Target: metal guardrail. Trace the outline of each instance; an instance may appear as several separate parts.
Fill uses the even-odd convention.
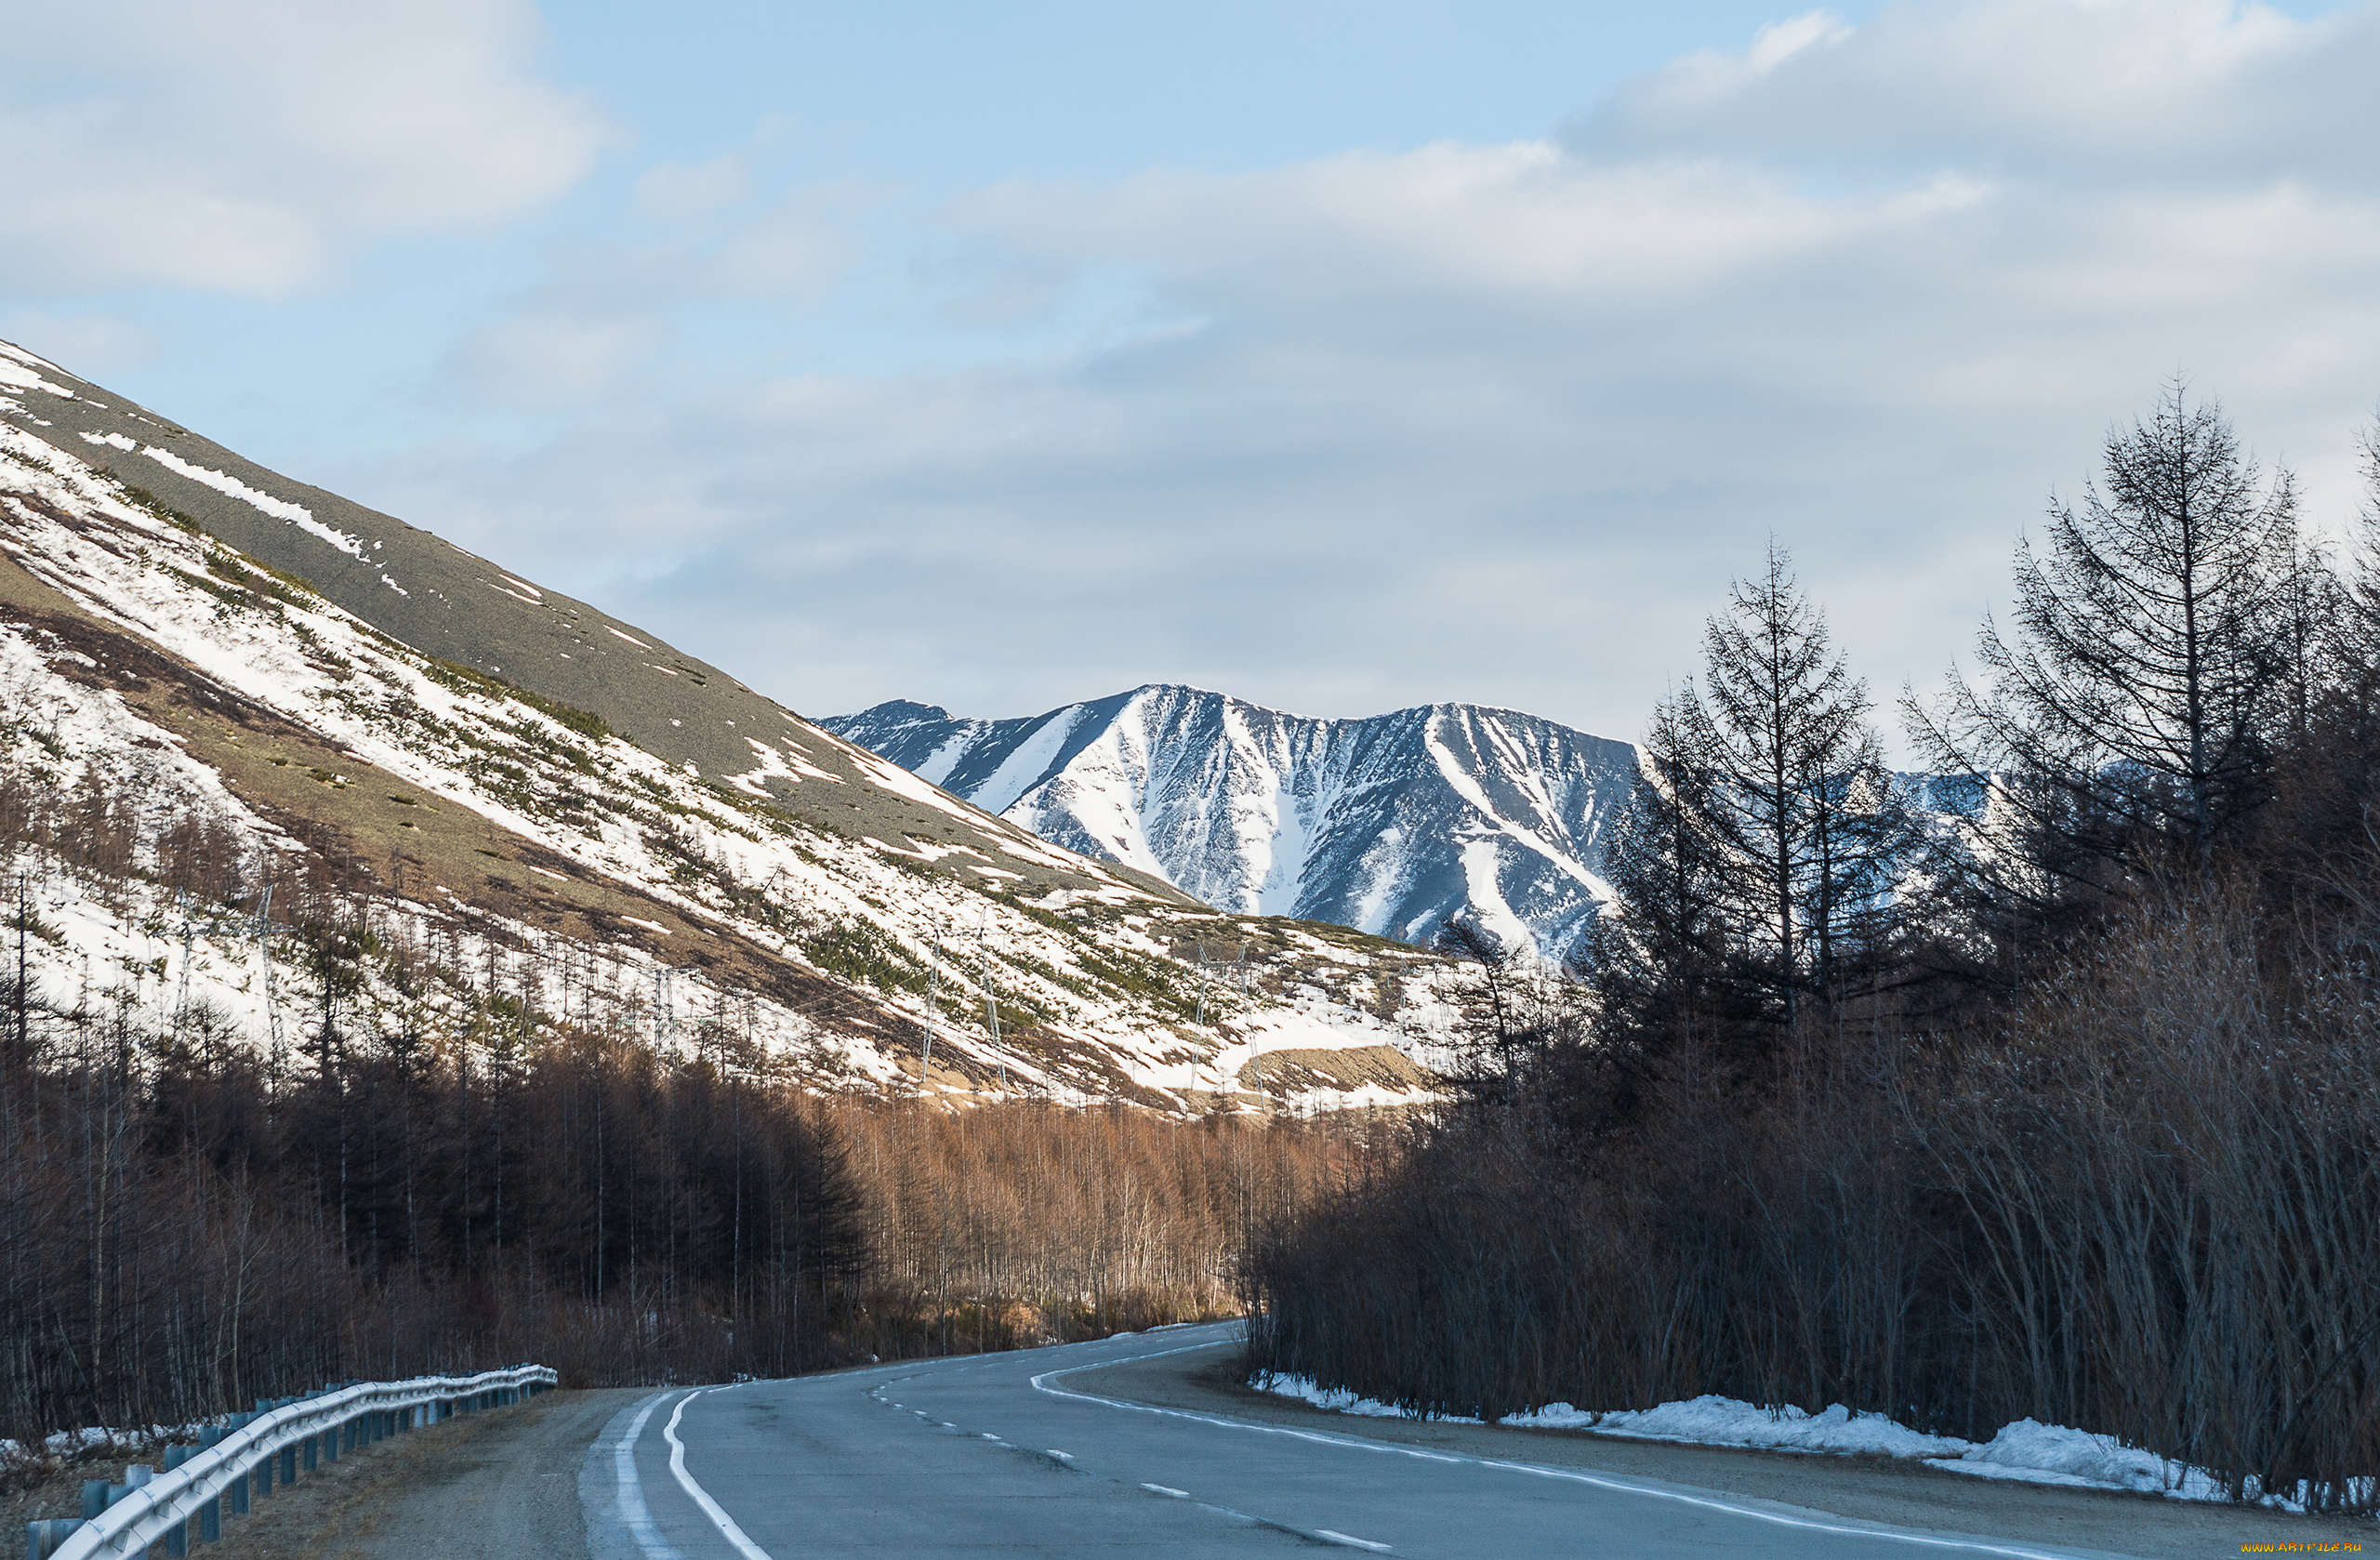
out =
[[[557,1384],[556,1371],[545,1366],[526,1365],[467,1377],[424,1377],[404,1382],[350,1384],[288,1399],[270,1400],[203,1434],[197,1445],[167,1447],[160,1468],[133,1465],[123,1484],[89,1480],[84,1487],[84,1518],[32,1522],[28,1536],[28,1560],[128,1560],[150,1553],[186,1555],[194,1521],[202,1542],[221,1538],[223,1515],[248,1512],[251,1493],[269,1494],[276,1482],[292,1483],[304,1472],[379,1439],[472,1410],[514,1402]]]

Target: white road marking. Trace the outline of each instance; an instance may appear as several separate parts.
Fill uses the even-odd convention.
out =
[[[773,1556],[752,1541],[719,1504],[686,1470],[684,1463],[684,1446],[674,1434],[687,1405],[705,1392],[722,1389],[700,1389],[681,1399],[663,1433],[672,1449],[669,1463],[673,1476],[747,1560],[774,1560]]]
[[[1144,1483],[1140,1486],[1144,1489],[1177,1499],[1188,1499],[1188,1492],[1150,1483]]]
[[[1406,1456],[1528,1474],[1687,1505],[1803,1530],[1900,1542],[1913,1546],[2005,1556],[2013,1560],[2072,1560],[2069,1556],[2034,1549],[1809,1520],[1601,1475],[1490,1459],[1447,1456],[1390,1444],[1108,1398],[1046,1384],[1057,1377],[1229,1344],[1238,1340],[1223,1340],[1048,1371],[1029,1378],[1034,1389],[1050,1395],[1123,1410],[1179,1419],[1225,1429],[1270,1434],[1376,1454]]]
[[[1315,1529],[1316,1536],[1344,1545],[1377,1552],[1389,1552],[1393,1546],[1385,1543],[1363,1540],[1328,1529]]]
[[[629,1533],[649,1560],[685,1560],[681,1553],[659,1534],[644,1501],[634,1460],[634,1448],[649,1417],[667,1395],[658,1395],[638,1412],[614,1451],[616,1485],[615,1509]]]

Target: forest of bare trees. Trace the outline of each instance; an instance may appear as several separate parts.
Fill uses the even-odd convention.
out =
[[[2335,566],[2299,534],[2290,479],[2257,475],[2219,411],[2174,386],[2150,416],[2109,436],[2100,480],[2052,511],[2045,547],[2019,552],[2011,631],[1985,630],[1979,679],[1909,713],[1927,779],[1884,772],[1861,690],[1826,648],[1823,625],[1778,551],[1712,624],[1706,677],[1657,720],[1638,795],[1610,859],[1620,899],[1584,965],[1478,1057],[1461,1105],[1412,1132],[1400,1160],[1260,1231],[1244,1254],[1253,1369],[1306,1375],[1422,1412],[1498,1415],[1551,1402],[1624,1409],[1711,1393],[1818,1410],[1838,1402],[1975,1439],[2024,1417],[2104,1434],[2214,1473],[2237,1497],[2272,1491],[2330,1510],[2380,1505],[2380,444],[2366,446],[2372,497],[2362,554]]]
[[[177,1424],[335,1381],[537,1360],[559,1368],[566,1384],[627,1384],[789,1373],[859,1359],[1013,1346],[1226,1314],[1235,1303],[1230,1255],[1249,1229],[1290,1214],[1349,1163],[1347,1133],[1290,1121],[1182,1120],[1025,1101],[953,1113],[917,1101],[820,1095],[795,1083],[788,1059],[758,1051],[724,1002],[660,1046],[642,1007],[558,1000],[569,984],[523,949],[476,971],[404,918],[284,863],[273,869],[270,929],[282,975],[313,1015],[275,1051],[202,1001],[167,1012],[105,980],[57,990],[19,973],[18,945],[54,933],[24,880],[66,873],[95,897],[129,907],[181,890],[199,911],[253,917],[269,881],[226,829],[85,773],[71,783],[0,772],[0,844],[9,849],[9,945],[0,1008],[0,1437],[28,1443],[75,1426]],[[435,973],[462,1001],[361,1004],[366,966],[385,989],[420,992]]]
[[[913,1104],[841,1101],[826,1116],[859,1189],[867,1266],[866,1315],[852,1318],[853,1343],[887,1357],[1059,1342],[1237,1314],[1235,1254],[1252,1231],[1277,1223],[1361,1171],[1370,1139],[1388,1133],[1385,1125],[1217,1115],[1191,1123],[1117,1104],[1088,1109],[1024,1101],[952,1113]]]

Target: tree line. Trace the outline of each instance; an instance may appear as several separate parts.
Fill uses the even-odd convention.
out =
[[[181,1423],[325,1382],[540,1360],[573,1385],[652,1383],[789,1373],[858,1360],[1014,1346],[1229,1314],[1235,1303],[1230,1255],[1245,1231],[1306,1202],[1350,1162],[1345,1132],[1290,1120],[1187,1119],[1030,1101],[952,1113],[919,1101],[818,1093],[754,1039],[726,999],[656,1044],[648,1011],[519,947],[477,962],[294,858],[267,869],[223,829],[86,767],[0,765],[0,842],[9,847],[7,956],[0,963],[0,1436],[32,1444],[62,1428]],[[48,990],[18,946],[56,933],[22,880],[67,873],[120,914],[139,918],[179,890],[205,911],[258,915],[268,885],[279,981],[306,1005],[279,1051],[202,1000],[169,1014],[119,980]]]
[[[1620,1409],[1712,1392],[1818,1410],[1837,1401],[1975,1439],[2023,1417],[2109,1434],[2256,1491],[2368,1511],[2380,1496],[2380,430],[2363,444],[2371,494],[2359,549],[2334,560],[2304,534],[2290,475],[2257,471],[2219,407],[2174,384],[2149,416],[2108,436],[2098,474],[2016,553],[2011,620],[1980,632],[1977,673],[1902,709],[1923,773],[1891,770],[1864,684],[1851,675],[1777,546],[1707,627],[1704,673],[1654,714],[1636,790],[1607,860],[1617,901],[1567,980],[1533,979],[1476,927],[1454,934],[1498,998],[1483,1004],[1459,1105],[1415,1130],[1395,1166],[1261,1230],[1242,1252],[1255,1368],[1307,1374],[1424,1412],[1501,1414],[1551,1401]]]

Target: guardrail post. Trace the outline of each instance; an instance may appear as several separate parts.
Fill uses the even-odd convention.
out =
[[[82,1487],[82,1512],[84,1520],[95,1519],[106,1509],[108,1480],[84,1480]]]
[[[82,1525],[82,1519],[46,1519],[30,1522],[28,1526],[28,1560],[47,1560],[73,1531]]]
[[[188,1524],[186,1520],[171,1531],[164,1540],[164,1553],[173,1560],[181,1560],[188,1553]],[[188,1461],[199,1448],[186,1444],[173,1444],[164,1448],[160,1470],[165,1473],[171,1473]]]
[[[295,1442],[282,1448],[280,1455],[280,1481],[285,1486],[293,1484],[297,1481],[298,1447]]]
[[[314,1473],[317,1467],[319,1436],[315,1434],[309,1434],[302,1443],[303,1463],[303,1471],[309,1474]]]

